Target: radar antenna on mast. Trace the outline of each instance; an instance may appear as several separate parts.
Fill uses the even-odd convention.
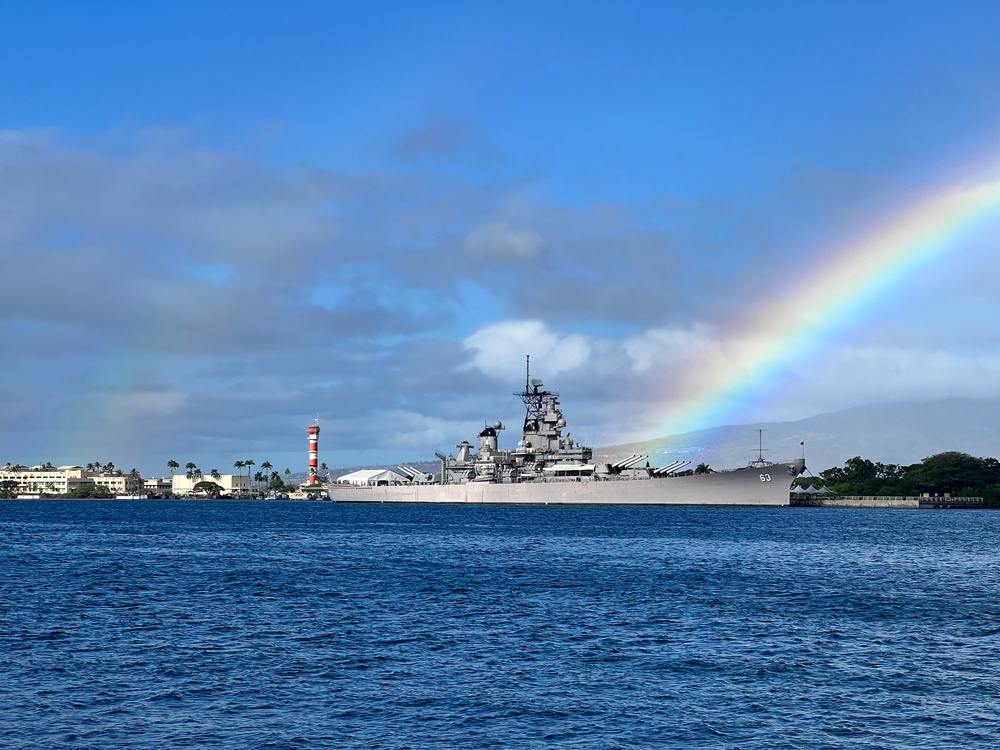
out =
[[[758,443],[758,458],[750,462],[749,467],[759,467],[772,465],[772,463],[764,459],[763,454],[768,450],[763,448],[762,435],[765,430],[761,429],[757,430],[759,438]]]
[[[523,392],[513,394],[520,398],[525,405],[526,411],[523,432],[528,433],[536,433],[539,429],[539,420],[544,399],[552,394],[542,389],[545,383],[539,378],[530,379],[530,355],[526,355],[526,380]]]

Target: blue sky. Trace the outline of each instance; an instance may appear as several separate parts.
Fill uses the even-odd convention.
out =
[[[632,418],[665,393],[673,369],[696,367],[703,348],[720,341],[738,319],[813,270],[821,258],[929,195],[954,184],[997,180],[1000,128],[1000,6],[990,2],[424,3],[92,3],[0,3],[0,253],[5,279],[0,328],[8,349],[0,377],[0,462],[106,463],[161,474],[168,458],[221,470],[246,457],[300,470],[305,466],[305,425],[320,416],[322,459],[334,466],[416,460],[451,447],[497,417],[516,427],[524,356],[531,352],[536,374],[561,391],[575,437],[598,446],[634,437]],[[865,403],[962,395],[995,398],[1000,346],[994,222],[885,290],[857,323],[820,349],[821,365],[788,362],[789,378],[729,415],[733,423],[793,419]]]

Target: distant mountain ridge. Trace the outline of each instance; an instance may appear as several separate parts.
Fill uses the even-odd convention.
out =
[[[980,457],[1000,456],[1000,400],[951,398],[931,401],[882,403],[822,414],[796,421],[727,426],[595,449],[595,460],[617,459],[636,453],[649,453],[651,465],[663,465],[673,460],[691,460],[691,469],[701,462],[717,469],[745,466],[757,457],[758,429],[763,429],[764,459],[775,461],[797,458],[805,455],[807,467],[814,474],[843,463],[855,455],[875,461],[908,465],[940,452],[959,451]]]

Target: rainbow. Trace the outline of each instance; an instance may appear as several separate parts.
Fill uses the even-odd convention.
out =
[[[662,410],[654,416],[657,434],[680,434],[710,427],[732,424],[748,411],[747,407],[775,392],[791,362],[806,353],[807,348],[820,349],[822,343],[857,323],[870,302],[927,262],[957,248],[1000,209],[1000,182],[991,182],[968,188],[956,188],[934,196],[900,215],[863,240],[832,251],[809,278],[795,280],[786,295],[766,302],[738,325],[724,332],[718,349],[709,357],[698,357],[666,385]]]

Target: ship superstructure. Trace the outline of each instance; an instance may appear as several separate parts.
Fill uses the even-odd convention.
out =
[[[592,449],[576,443],[569,434],[563,435],[566,422],[561,408],[558,394],[544,389],[543,380],[530,378],[529,359],[523,391],[515,393],[526,406],[521,438],[513,450],[499,449],[499,435],[505,426],[498,421],[482,430],[478,435],[478,453],[473,452],[473,447],[466,440],[457,445],[457,455],[444,456],[437,454],[442,461],[441,474],[443,484],[461,484],[471,482],[504,483],[540,482],[549,480],[593,476],[596,468],[591,462],[593,454]]]

